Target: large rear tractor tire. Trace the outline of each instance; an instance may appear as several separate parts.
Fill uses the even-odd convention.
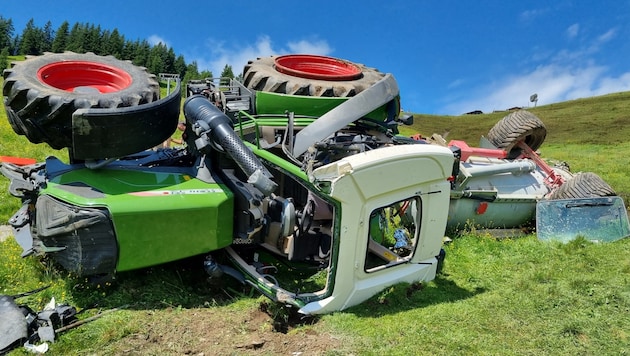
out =
[[[594,173],[587,172],[577,174],[549,194],[548,198],[552,200],[563,199],[589,198],[611,196],[615,196],[616,193],[611,186],[606,183],[603,179]]]
[[[336,58],[312,55],[285,55],[259,58],[250,62],[245,66],[243,76],[245,86],[250,89],[283,94],[322,97],[351,97],[370,87],[383,78],[385,74],[373,68]]]
[[[5,108],[12,128],[17,134],[24,135],[33,143],[47,142],[52,148],[59,149],[72,146],[72,114],[79,108],[116,108],[131,107],[153,102],[159,99],[159,85],[154,75],[149,74],[145,68],[136,66],[130,62],[119,60],[112,56],[99,56],[91,53],[81,54],[67,52],[60,54],[48,53],[42,56],[33,57],[21,62],[14,62],[11,69],[5,70],[3,92]],[[129,139],[138,139],[137,133],[129,132]],[[159,136],[170,135],[164,132],[155,132]],[[163,130],[173,130],[170,126]]]
[[[521,155],[522,150],[516,145],[522,141],[535,151],[541,146],[545,139],[547,133],[546,128],[541,120],[533,114],[524,110],[519,110],[508,115],[498,122],[495,125],[488,133],[487,139],[497,147],[506,151],[508,159],[514,159]]]

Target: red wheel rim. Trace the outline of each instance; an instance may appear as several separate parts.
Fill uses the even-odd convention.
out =
[[[39,69],[37,74],[40,81],[55,88],[67,91],[72,92],[79,88],[92,88],[97,90],[101,93],[110,93],[122,90],[128,87],[132,82],[132,77],[125,71],[118,68],[97,62],[83,61],[66,61],[48,64]]]
[[[302,78],[323,80],[336,81],[354,80],[360,78],[362,73],[359,67],[349,62],[334,58],[325,56],[307,55],[286,55],[275,58],[275,67],[278,72]]]

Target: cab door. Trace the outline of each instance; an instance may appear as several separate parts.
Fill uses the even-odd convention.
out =
[[[324,182],[330,186],[330,196],[340,202],[339,250],[332,294],[323,300],[307,304],[301,310],[306,313],[321,313],[344,309],[362,302],[389,286],[401,282],[428,281],[436,277],[437,257],[440,251],[447,219],[450,189],[447,179],[450,175],[453,164],[453,155],[449,149],[439,146],[418,144],[386,147],[351,156],[315,170],[312,175],[316,184]]]

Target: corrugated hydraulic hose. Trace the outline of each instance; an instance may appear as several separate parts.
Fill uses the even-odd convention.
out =
[[[215,106],[205,97],[201,95],[195,95],[188,98],[184,104],[184,113],[189,123],[193,124],[193,129],[200,138],[201,142],[196,142],[198,147],[204,147],[210,143],[223,149],[228,156],[232,158],[243,172],[247,175],[249,184],[250,182],[259,189],[266,195],[271,194],[277,186],[271,179],[272,175],[253,152],[243,143],[233,129],[231,119]],[[208,140],[212,142],[205,142]]]

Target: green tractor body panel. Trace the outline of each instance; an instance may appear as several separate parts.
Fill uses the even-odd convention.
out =
[[[125,271],[163,263],[224,248],[232,243],[233,199],[232,193],[224,185],[216,183],[207,183],[180,172],[162,172],[155,170],[107,169],[94,170],[88,169],[73,170],[50,180],[41,193],[77,207],[99,207],[106,208],[111,216],[119,253],[116,270]]]
[[[255,101],[256,112],[259,114],[279,114],[284,115],[287,110],[295,113],[295,115],[311,116],[318,117],[323,115],[349,99],[348,97],[316,97],[293,95],[281,94],[269,92],[256,92]],[[379,121],[385,121],[388,116],[388,111],[385,104],[364,116],[367,118]],[[398,107],[394,112],[399,113],[399,100],[394,100]]]

